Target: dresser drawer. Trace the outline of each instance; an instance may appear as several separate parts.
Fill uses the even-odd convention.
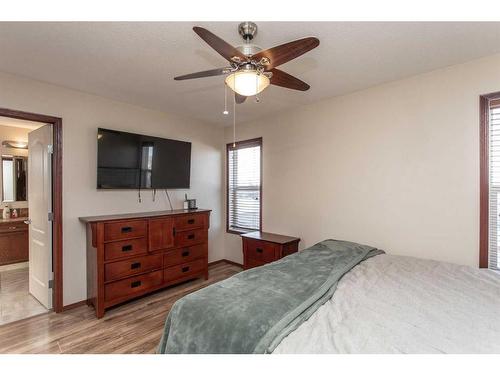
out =
[[[179,216],[175,218],[175,225],[176,231],[188,230],[193,229],[206,227],[205,220],[206,215],[200,214],[189,214],[191,215]]]
[[[12,232],[27,231],[28,229],[28,225],[22,222],[17,221],[19,222],[5,223],[0,224],[0,233],[7,233]]]
[[[162,255],[147,255],[149,256],[144,256],[106,264],[105,267],[105,281],[110,281],[144,272],[162,268]]]
[[[245,254],[248,259],[253,259],[258,261],[267,262],[271,262],[278,259],[278,253],[279,249],[277,245],[272,243],[256,240],[245,239],[246,245],[246,254]]]
[[[205,242],[207,241],[207,236],[208,234],[206,229],[199,229],[197,230],[192,230],[180,232],[176,232],[175,237],[175,246],[180,247],[189,246]]]
[[[128,278],[105,285],[105,300],[110,301],[147,290],[153,287],[161,285],[163,280],[162,270],[161,270],[133,277]]]
[[[110,260],[117,259],[130,256],[135,256],[145,254],[147,254],[147,238],[142,238],[138,239],[134,239],[109,243],[104,244],[105,254],[105,260]]]
[[[164,261],[163,266],[168,267],[183,263],[189,262],[199,258],[206,257],[207,255],[207,245],[205,244],[188,247],[184,247],[172,250],[167,251],[164,255]]]
[[[106,223],[104,226],[104,241],[111,241],[131,238],[142,237],[146,235],[147,222],[144,220],[134,220],[136,221],[131,221],[112,223]]]
[[[164,269],[164,282],[172,281],[178,279],[188,276],[200,273],[200,271],[204,270],[207,266],[207,261],[204,259],[200,259],[195,261],[178,265]]]

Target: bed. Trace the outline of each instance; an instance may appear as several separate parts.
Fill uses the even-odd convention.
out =
[[[184,297],[174,305],[166,321],[164,334],[158,349],[159,353],[436,353],[500,353],[500,275],[493,271],[416,258],[390,255],[372,247],[344,241],[326,240],[308,249],[268,265],[243,272],[221,282]]]

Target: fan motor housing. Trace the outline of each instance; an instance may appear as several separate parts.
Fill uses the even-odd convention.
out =
[[[242,36],[245,41],[252,40],[257,33],[257,25],[253,22],[247,21],[239,24],[238,29],[239,34]]]

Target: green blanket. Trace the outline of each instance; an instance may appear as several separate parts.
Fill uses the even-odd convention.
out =
[[[307,249],[264,266],[251,269],[183,297],[174,304],[166,320],[164,331],[158,350],[159,353],[270,353],[291,332],[307,319],[333,295],[340,278],[363,260],[383,252],[372,247],[344,241],[325,240]]]

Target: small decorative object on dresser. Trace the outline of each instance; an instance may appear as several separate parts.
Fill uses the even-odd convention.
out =
[[[277,234],[256,231],[247,233],[241,235],[243,244],[244,265],[244,269],[247,269],[263,265],[280,259],[298,251],[298,245],[300,238],[281,235]]]
[[[5,203],[3,204],[2,217],[5,221],[6,220],[10,219],[10,213],[11,215],[10,208],[10,207],[8,203]]]
[[[210,210],[174,210],[167,211],[79,218],[87,225],[87,304],[94,306],[98,318],[103,317],[105,309],[161,288],[199,277],[208,278],[208,234]]]

